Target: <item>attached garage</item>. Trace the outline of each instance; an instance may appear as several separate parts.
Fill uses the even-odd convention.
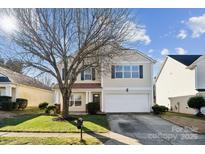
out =
[[[132,112],[134,113],[139,112],[150,112],[149,98],[149,94],[140,94],[134,93],[132,94],[105,94],[104,97],[104,111],[108,113],[119,113],[123,112],[125,113]]]

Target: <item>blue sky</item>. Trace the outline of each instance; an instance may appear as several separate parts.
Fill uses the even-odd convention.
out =
[[[136,18],[135,24],[140,26],[143,34],[137,38],[137,41],[133,41],[130,45],[131,47],[139,50],[147,54],[159,62],[155,65],[154,74],[158,73],[160,63],[164,58],[166,54],[205,54],[205,9],[132,9],[133,14],[136,15],[135,20]]]

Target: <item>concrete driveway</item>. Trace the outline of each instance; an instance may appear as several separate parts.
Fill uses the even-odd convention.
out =
[[[168,145],[173,144],[180,145],[184,145],[188,144],[192,145],[202,144],[200,145],[205,145],[205,135],[201,135],[199,134],[193,133],[187,128],[183,128],[169,122],[165,120],[160,118],[160,117],[149,114],[109,114],[107,115],[111,131],[112,131],[128,137],[133,140],[135,138],[136,142],[141,144],[148,145]],[[110,140],[108,144],[119,144],[119,142],[111,141]]]

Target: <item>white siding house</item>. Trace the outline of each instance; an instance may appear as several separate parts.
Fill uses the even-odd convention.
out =
[[[176,112],[189,113],[195,113],[195,110],[190,109],[187,104],[187,100],[191,97],[199,93],[196,87],[196,84],[197,70],[188,68],[192,63],[198,59],[201,55],[168,55],[165,60],[156,79],[155,83],[156,91],[156,102],[157,104],[166,106]]]
[[[195,88],[199,93],[200,94],[204,94],[205,90],[205,68],[204,70],[205,66],[205,57],[204,55],[202,56],[195,61],[190,65],[187,68],[191,70],[195,70]]]
[[[152,73],[152,68],[155,61],[142,53],[138,51],[124,49],[126,50],[126,54],[120,57],[115,57],[110,65],[110,69],[109,73],[103,74],[102,76],[97,73],[97,71],[90,69],[83,72],[79,75],[75,84],[72,90],[72,103],[70,103],[70,111],[85,112],[86,110],[86,104],[93,101],[96,101],[100,103],[100,107],[102,112],[150,112],[151,106],[153,102],[153,98],[152,81],[153,78]],[[62,97],[57,84],[55,87],[55,103],[62,104]],[[63,71],[63,65],[59,63],[59,69]]]

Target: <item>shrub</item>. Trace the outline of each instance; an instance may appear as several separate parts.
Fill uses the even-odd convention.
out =
[[[45,110],[45,113],[50,114],[56,114],[56,106],[52,105],[48,106]]]
[[[11,102],[12,101],[12,97],[8,96],[0,96],[0,102]]]
[[[97,102],[91,102],[87,104],[87,110],[89,114],[96,114],[98,110],[99,112],[100,108],[100,104]]]
[[[13,103],[11,102],[2,102],[1,105],[2,110],[7,111],[11,111],[13,108]]]
[[[0,96],[0,108],[3,110],[8,111],[12,110],[12,97],[8,96]]]
[[[198,111],[199,112],[195,115],[201,117],[202,115],[200,111],[200,108],[204,106],[205,106],[205,99],[201,96],[193,96],[195,97],[191,97],[188,101],[187,103],[190,108],[197,109]]]
[[[46,109],[49,103],[45,102],[41,103],[40,103],[38,107],[39,107],[40,110],[42,110]]]
[[[188,101],[188,103],[187,103],[190,108],[194,108],[195,109],[200,110],[201,107],[205,106],[205,99],[201,96],[193,96],[195,97],[191,97]]]
[[[152,106],[152,107],[154,114],[161,114],[168,111],[168,108],[164,106],[160,106],[156,104],[157,105]]]
[[[19,107],[19,103],[15,102],[12,102],[12,108],[13,110],[17,110]]]
[[[21,98],[17,98],[16,101],[16,103],[20,104],[19,105],[18,109],[22,109],[23,110],[27,107],[28,103],[28,100],[26,99]]]

